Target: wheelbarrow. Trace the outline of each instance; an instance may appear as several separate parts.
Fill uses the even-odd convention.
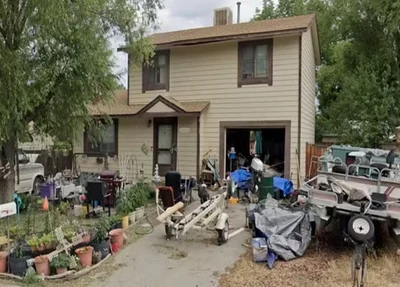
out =
[[[184,236],[189,230],[194,229],[198,230],[213,229],[217,231],[217,244],[220,245],[227,242],[229,235],[229,229],[228,214],[223,212],[225,205],[226,192],[212,197],[210,199],[199,206],[193,211],[186,215],[183,213],[184,203],[182,202],[175,203],[173,197],[173,190],[169,187],[159,187],[156,191],[156,202],[158,215],[157,220],[165,225],[166,236],[167,240],[174,236],[177,240],[180,236]],[[163,206],[160,205],[160,199],[162,200]]]

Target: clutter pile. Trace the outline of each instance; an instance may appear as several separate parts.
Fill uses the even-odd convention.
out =
[[[248,225],[253,229],[253,236],[252,243],[254,258],[254,262],[266,262],[269,268],[273,268],[276,260],[280,258],[286,261],[294,259],[303,256],[311,241],[312,229],[310,221],[312,220],[312,214],[308,212],[305,205],[300,205],[287,207],[281,205],[268,194],[267,199],[257,204],[250,204],[247,213]]]

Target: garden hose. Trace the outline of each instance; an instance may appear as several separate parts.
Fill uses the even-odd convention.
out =
[[[149,219],[148,216],[156,212],[157,211],[152,211],[144,216],[144,217],[140,219],[135,223],[136,225],[136,226],[134,230],[135,234],[140,235],[146,235],[152,233],[154,230],[154,226]],[[146,224],[150,227],[148,231],[147,229],[149,228],[142,226]],[[146,223],[142,224],[142,221],[145,221],[143,220],[147,220],[148,223]],[[143,230],[144,228],[144,232]]]

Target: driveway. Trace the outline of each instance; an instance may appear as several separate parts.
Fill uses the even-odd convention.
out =
[[[192,231],[184,237],[177,239],[165,240],[164,225],[158,225],[152,233],[143,237],[138,241],[122,250],[113,263],[120,267],[114,273],[101,282],[97,282],[91,286],[110,286],[129,287],[133,286],[150,287],[176,287],[183,286],[187,287],[218,286],[219,275],[225,272],[226,268],[233,265],[246,250],[242,245],[250,235],[245,231],[237,235],[221,246],[216,246],[217,231]],[[229,215],[230,233],[244,226],[245,208],[241,205],[234,205],[225,210]],[[200,203],[196,201],[189,207],[194,208]]]

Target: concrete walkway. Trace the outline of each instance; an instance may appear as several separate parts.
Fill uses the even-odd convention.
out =
[[[152,233],[143,237],[137,242],[125,248],[117,257],[114,263],[121,267],[103,282],[97,282],[91,286],[110,286],[129,287],[133,286],[148,287],[201,287],[218,286],[219,275],[225,272],[227,267],[231,267],[245,250],[242,245],[250,235],[245,231],[237,235],[221,246],[216,246],[217,231],[192,231],[184,237],[177,239],[165,240],[164,225],[158,225]],[[240,205],[229,206],[226,211],[229,215],[230,233],[244,226],[245,214],[245,208]],[[196,201],[191,205],[192,209],[200,203]]]

